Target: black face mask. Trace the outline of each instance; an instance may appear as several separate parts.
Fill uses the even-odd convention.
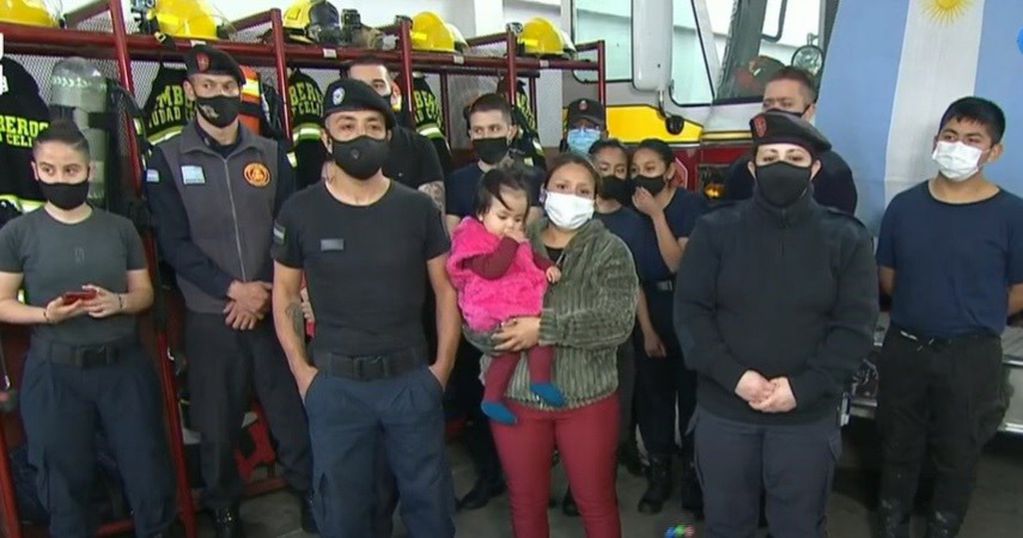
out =
[[[615,200],[624,205],[631,203],[632,197],[635,191],[635,186],[627,180],[623,180],[612,175],[603,177],[600,184],[599,195],[605,199]]]
[[[55,206],[63,210],[72,210],[86,203],[89,190],[89,182],[86,180],[78,183],[47,183],[39,180],[39,185],[44,198]]]
[[[221,95],[213,97],[196,97],[196,107],[200,115],[210,123],[219,128],[225,128],[237,119],[240,110],[241,102],[240,96],[230,96]]]
[[[756,188],[766,201],[772,205],[781,208],[789,207],[801,198],[809,189],[811,178],[811,168],[795,166],[785,162],[776,162],[771,164],[756,167]]]
[[[651,195],[656,195],[666,187],[666,180],[662,177],[650,177],[639,175],[633,176],[632,180],[636,188],[643,188],[650,192]]]
[[[335,163],[346,173],[352,177],[361,180],[367,180],[373,177],[382,167],[388,156],[389,150],[388,140],[382,139],[376,139],[363,135],[349,141],[332,140],[332,157]]]
[[[485,138],[471,140],[475,151],[481,160],[488,165],[496,165],[507,155],[509,148],[509,144],[507,138],[503,137]]]

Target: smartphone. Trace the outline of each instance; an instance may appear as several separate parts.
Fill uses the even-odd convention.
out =
[[[97,294],[95,290],[84,290],[80,291],[65,292],[62,297],[64,304],[71,304],[77,301],[88,301],[94,299]]]

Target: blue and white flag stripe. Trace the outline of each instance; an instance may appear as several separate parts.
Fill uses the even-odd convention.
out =
[[[817,124],[852,168],[859,193],[858,215],[875,232],[888,202],[899,192],[933,176],[937,169],[929,157],[941,115],[951,102],[969,94],[993,100],[1005,109],[1008,120],[1005,158],[987,169],[988,177],[1014,193],[1023,195],[1023,147],[1014,147],[1014,129],[1023,129],[1023,51],[1015,44],[1023,24],[1023,3],[1018,0],[867,0],[840,3],[822,82]]]

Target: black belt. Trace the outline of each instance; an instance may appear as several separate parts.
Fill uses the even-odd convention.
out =
[[[340,377],[360,381],[369,381],[396,377],[415,369],[426,365],[426,355],[424,350],[420,348],[408,348],[404,350],[378,355],[356,356],[349,356],[332,353],[314,353],[314,362],[318,370],[323,374],[334,377]]]
[[[673,292],[675,289],[675,281],[671,279],[659,281],[649,282],[643,283],[644,290],[645,289],[658,292]]]
[[[918,351],[927,348],[934,350],[941,350],[954,345],[967,342],[987,340],[997,338],[998,336],[985,332],[979,332],[966,334],[950,338],[938,338],[921,336],[913,332],[894,325],[890,328],[895,331],[900,337],[918,344]]]
[[[124,351],[135,345],[136,339],[132,337],[127,339],[99,345],[73,345],[45,340],[37,340],[32,342],[33,352],[38,352],[39,357],[54,363],[69,365],[85,369],[112,365],[120,362],[124,355]]]

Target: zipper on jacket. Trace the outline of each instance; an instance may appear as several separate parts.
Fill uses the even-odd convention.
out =
[[[235,240],[239,262],[241,269],[241,277],[243,282],[247,282],[248,280],[245,268],[239,229],[237,212],[233,195],[233,189],[231,185],[231,180],[229,168],[229,161],[225,158],[221,156],[224,166],[224,176],[228,191],[235,234]]]

